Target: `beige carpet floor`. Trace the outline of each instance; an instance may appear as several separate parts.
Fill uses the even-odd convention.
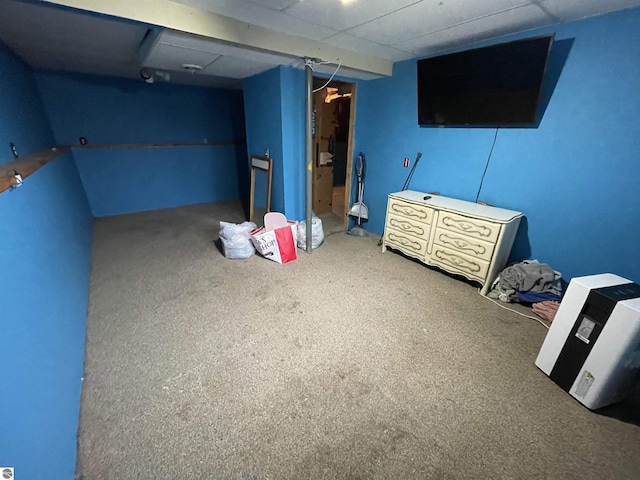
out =
[[[310,255],[299,249],[299,259],[283,266],[255,255],[248,260],[227,260],[216,247],[219,220],[242,222],[240,203],[226,202],[98,219],[95,225],[84,382],[80,423],[77,477],[83,479],[183,479],[632,479],[640,473],[640,428],[624,409],[601,414],[588,411],[537,369],[533,363],[547,330],[538,323],[498,307],[478,294],[476,287],[377,247],[378,236],[351,237],[336,227],[328,228],[324,244]]]

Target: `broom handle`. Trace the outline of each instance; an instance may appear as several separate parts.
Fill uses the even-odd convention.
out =
[[[402,191],[403,191],[407,190],[415,170],[422,155],[422,153],[418,151],[415,161],[409,174],[402,189]]]
[[[403,191],[407,190],[416,167],[423,153],[419,152],[418,152],[415,160],[411,170],[403,186],[402,191]],[[380,246],[382,245],[385,232],[384,228],[385,228],[383,225],[383,231],[377,245]]]

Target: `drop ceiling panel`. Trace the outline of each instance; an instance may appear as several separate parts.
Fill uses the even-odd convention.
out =
[[[196,65],[205,67],[220,57],[220,54],[205,52],[177,46],[157,43],[143,63],[144,66],[167,70],[181,70],[185,64]]]
[[[276,65],[289,63],[294,59],[291,57],[264,52],[253,49],[244,48],[184,33],[168,30],[164,30],[160,35],[156,45],[163,45],[179,47],[185,49],[219,55],[229,55],[249,61],[256,61]]]
[[[400,11],[357,27],[349,31],[350,34],[367,39],[372,39],[383,44],[394,45],[454,26],[530,4],[529,0],[465,0],[464,5],[460,2],[437,0],[424,0]],[[417,22],[413,19],[421,19]]]
[[[276,10],[281,11],[301,1],[302,0],[250,0],[251,3],[260,4]]]
[[[339,33],[325,40],[325,43],[350,50],[361,52],[366,54],[396,61],[405,60],[412,57],[412,53],[403,51],[398,49],[377,43],[345,33]]]
[[[384,0],[373,0],[344,2],[340,0],[307,0],[299,2],[286,10],[286,14],[296,18],[319,24],[332,29],[340,31],[359,25],[403,8],[421,0],[398,0],[394,1]]]
[[[536,7],[530,5],[485,17],[442,30],[398,44],[397,46],[407,50],[411,50],[417,57],[430,55],[461,46],[468,45],[484,40],[497,38],[512,33],[526,31],[550,23],[549,16]]]
[[[170,30],[164,30],[158,37],[144,60],[143,65],[172,72],[185,70],[183,65],[190,64],[202,66],[202,70],[194,73],[195,76],[221,76],[232,79],[239,79],[259,73],[279,65],[288,65],[300,60],[294,58],[267,53],[239,47],[200,37]]]
[[[171,70],[171,82],[233,88],[238,88],[240,77],[255,74],[280,64],[301,67],[300,58],[277,53],[281,51],[299,51],[291,46],[305,38],[311,56],[328,56],[334,48],[343,50],[346,58],[351,51],[373,58],[397,60],[436,54],[460,48],[505,35],[618,10],[640,6],[640,0],[281,0],[155,0],[136,3],[137,18],[154,18],[155,6],[175,9],[196,22],[207,18],[206,11],[221,15],[219,25],[225,26],[225,17],[236,19],[244,26],[256,25],[273,31],[262,32],[264,44],[276,52],[227,44],[178,31],[164,30],[151,57],[155,68]],[[130,20],[124,15],[109,16],[109,9],[100,14],[64,7],[66,1],[0,0],[0,41],[34,68],[139,78],[140,62],[137,51],[150,25]],[[339,74],[362,79],[379,78],[379,74],[367,72],[370,63],[353,61],[354,68],[341,67]],[[212,75],[192,74],[179,70],[185,62],[211,67],[206,71]],[[321,65],[315,71],[330,75],[335,69],[335,65]],[[175,25],[190,25],[184,19],[176,18]],[[175,4],[189,5],[193,11]]]
[[[353,78],[363,80],[369,80],[381,78],[381,75],[377,75],[369,72],[365,72],[349,68],[341,67],[337,73],[337,75],[349,78]],[[337,65],[333,64],[327,64],[325,65],[318,65],[314,67],[314,74],[324,74],[327,79],[334,74]]]
[[[174,0],[175,2],[236,19],[247,23],[315,40],[319,40],[335,33],[336,29],[287,15],[275,8],[270,8],[260,0],[253,2],[246,0]],[[265,2],[277,5],[279,2]]]
[[[228,44],[211,42],[210,49],[225,56],[230,56],[250,62],[256,62],[274,65],[289,64],[298,59],[292,57],[264,52],[246,48],[242,48]]]
[[[274,68],[274,65],[265,63],[254,62],[245,60],[241,60],[230,56],[223,56],[210,65],[204,70],[203,74],[219,76],[223,76],[236,79],[240,79],[254,75],[270,69]]]
[[[631,8],[636,6],[640,6],[640,0],[546,0],[542,5],[542,7],[561,21],[566,22],[621,9]]]

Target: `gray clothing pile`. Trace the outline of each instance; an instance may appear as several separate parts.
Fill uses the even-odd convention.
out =
[[[500,281],[504,287],[516,290],[522,292],[548,292],[552,293],[553,285],[556,281],[560,279],[560,274],[556,272],[547,264],[534,261],[524,261],[506,268],[500,273]]]
[[[559,300],[562,294],[562,288],[561,273],[552,269],[548,264],[541,263],[536,260],[527,260],[505,268],[494,282],[491,289],[486,295],[490,298],[494,298],[506,302],[517,301],[516,297],[520,296],[526,301],[536,302],[546,300]]]

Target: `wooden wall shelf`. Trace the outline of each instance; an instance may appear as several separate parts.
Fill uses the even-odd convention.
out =
[[[52,160],[70,150],[65,147],[59,147],[38,152],[0,166],[0,193],[9,189],[16,184],[15,173],[19,174],[24,179]]]
[[[238,142],[193,142],[189,143],[150,143],[120,144],[92,144],[82,145],[78,144],[63,146],[41,151],[0,166],[0,193],[5,191],[16,185],[15,173],[17,173],[24,179],[55,158],[72,149],[111,149],[119,148],[123,149],[132,148],[159,148],[182,147],[236,145],[241,144]]]
[[[185,143],[134,143],[112,144],[84,144],[86,145],[77,144],[64,146],[63,148],[70,148],[75,150],[88,149],[116,149],[151,148],[166,148],[179,147],[212,146],[235,145],[240,143],[238,142],[187,142]]]

